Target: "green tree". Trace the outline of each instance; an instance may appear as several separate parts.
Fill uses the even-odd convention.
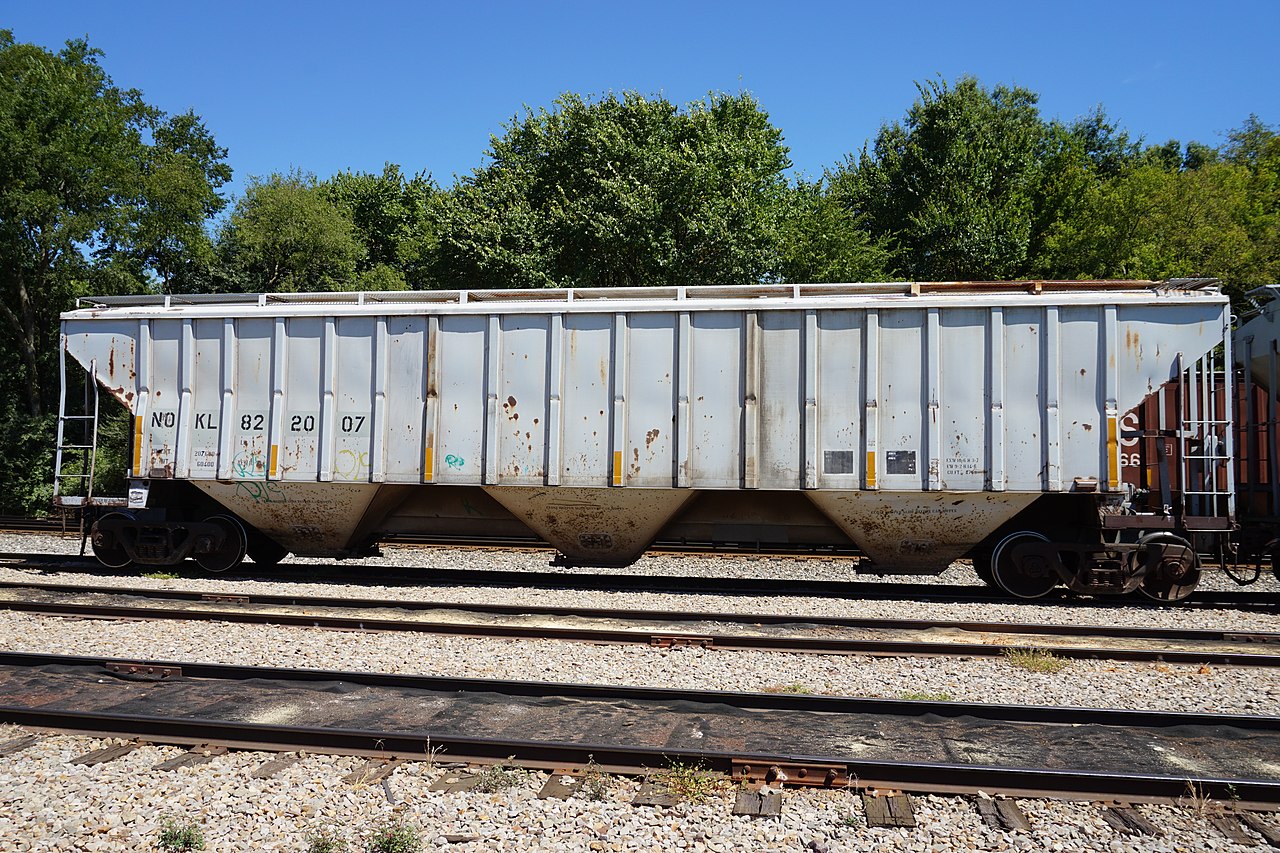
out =
[[[429,176],[422,174],[406,179],[397,165],[388,163],[381,174],[342,172],[320,183],[324,194],[351,222],[365,252],[357,264],[357,272],[363,289],[387,289],[404,288],[406,280],[420,281],[435,245],[430,211],[437,189]]]
[[[530,110],[507,125],[503,136],[492,138],[487,162],[442,196],[434,214],[438,242],[432,276],[437,287],[521,287],[718,284],[742,284],[761,280],[778,266],[779,201],[786,188],[787,150],[759,104],[749,95],[713,95],[682,110],[667,100],[629,92],[592,101],[571,93],[558,98],[553,109]]]
[[[46,410],[57,331],[57,313],[90,286],[135,290],[169,278],[189,254],[202,251],[203,222],[223,206],[217,190],[230,176],[224,154],[194,114],[170,117],[145,103],[140,92],[116,87],[98,62],[102,54],[83,41],[71,41],[56,55],[34,45],[16,43],[10,30],[0,31],[0,293],[0,315],[12,334],[6,339],[23,366],[21,381],[28,415],[39,416]]]
[[[1116,176],[1100,176],[1087,186],[1077,204],[1054,222],[1046,238],[1043,266],[1061,277],[1163,278],[1185,276],[1208,276],[1222,279],[1229,293],[1237,298],[1252,285],[1276,280],[1280,267],[1280,140],[1253,116],[1240,131],[1233,131],[1223,152],[1195,142],[1183,145],[1175,140],[1147,148]]]
[[[1026,273],[1041,278],[1062,278],[1070,276],[1057,267],[1057,258],[1047,249],[1047,242],[1062,220],[1075,216],[1093,193],[1134,166],[1142,157],[1141,145],[1129,137],[1099,106],[1089,114],[1070,123],[1055,121],[1048,124],[1037,191],[1034,198]]]
[[[871,238],[854,215],[830,193],[822,181],[812,182],[801,180],[785,193],[781,207],[779,235],[780,243],[776,276],[783,282],[844,282],[883,281],[891,278],[892,257],[881,241]]]
[[[851,155],[829,175],[833,190],[853,214],[861,216],[871,236],[893,241],[900,274],[917,279],[1004,279],[1024,273],[1030,259],[1034,208],[1040,182],[1047,130],[1036,105],[1039,96],[1025,89],[1000,86],[988,91],[973,78],[963,77],[953,87],[939,80],[917,85],[919,96],[902,120],[882,126],[871,149],[865,148],[856,159]]]
[[[117,88],[100,63],[102,54],[82,40],[69,41],[58,53],[15,41],[11,31],[0,29],[0,315],[4,394],[0,398],[0,465],[8,473],[0,493],[0,512],[30,512],[45,508],[50,487],[58,363],[58,314],[71,306],[76,296],[94,293],[132,292],[169,287],[207,261],[208,243],[203,224],[225,204],[217,190],[231,177],[224,152],[194,113],[170,116],[147,104],[138,90]]]
[[[357,266],[365,256],[352,221],[330,201],[313,176],[296,172],[285,175],[274,174],[264,180],[253,178],[217,235],[222,274],[221,289],[244,292],[287,292],[313,290],[350,290],[357,286]]]

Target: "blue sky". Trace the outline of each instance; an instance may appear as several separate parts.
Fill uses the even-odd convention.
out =
[[[1280,125],[1280,0],[1053,2],[756,2],[542,3],[308,2],[11,2],[0,20],[18,39],[56,49],[68,38],[84,36],[107,54],[103,64],[119,85],[140,88],[149,102],[171,112],[194,108],[226,148],[237,177],[229,190],[241,193],[246,177],[297,168],[325,177],[343,169],[377,171],[389,160],[411,172],[428,171],[443,185],[481,164],[490,135],[527,106],[546,106],[564,91],[591,93],[635,89],[685,103],[713,91],[752,91],[783,132],[797,173],[815,177],[872,138],[882,122],[901,117],[915,97],[914,80],[972,74],[986,85],[1019,84],[1039,93],[1044,114],[1071,120],[1100,104],[1134,134],[1156,143],[1172,138],[1217,144],[1250,113]]]

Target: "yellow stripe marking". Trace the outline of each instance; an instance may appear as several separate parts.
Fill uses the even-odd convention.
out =
[[[278,445],[273,444],[270,449],[269,466],[269,476],[274,479],[277,475]]]
[[[623,453],[615,450],[613,462],[613,486],[622,486],[623,482],[623,472],[622,463]]]
[[[141,476],[142,462],[141,454],[144,420],[142,416],[136,416],[135,422],[133,448],[134,470],[134,476]]]
[[[1107,443],[1108,487],[1113,490],[1119,488],[1119,463],[1117,433],[1117,417],[1108,417],[1107,422],[1108,426]]]
[[[874,488],[876,485],[876,455],[875,451],[868,451],[866,454],[866,480],[868,488]]]
[[[432,482],[434,478],[433,459],[433,447],[427,446],[424,451],[423,466],[423,478],[425,482]]]

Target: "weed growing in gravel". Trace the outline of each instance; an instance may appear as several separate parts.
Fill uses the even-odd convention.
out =
[[[1003,651],[1005,657],[1011,665],[1032,672],[1048,674],[1058,673],[1069,665],[1069,661],[1058,657],[1048,650],[1033,648],[1008,648]]]
[[[669,794],[679,800],[694,803],[704,802],[709,796],[725,787],[726,782],[722,776],[707,770],[701,766],[674,762],[668,767],[653,774],[652,781],[663,788]]]
[[[764,688],[764,692],[778,694],[798,694],[807,695],[813,692],[810,688],[803,684],[798,682],[786,684],[769,686]]]
[[[1208,791],[1200,784],[1192,780],[1187,780],[1185,784],[1186,788],[1186,793],[1176,801],[1179,806],[1192,812],[1198,817],[1203,818],[1209,815],[1219,814],[1224,811],[1224,804],[1214,800]],[[1228,789],[1233,798],[1238,798],[1233,787]]]
[[[186,821],[180,821],[173,817],[167,817],[163,819],[157,844],[158,849],[168,851],[191,851],[204,849],[204,838],[200,826],[194,822]]]
[[[577,791],[578,796],[593,801],[603,801],[608,793],[610,788],[607,776],[594,761],[593,756],[589,756],[588,762],[584,769],[582,780],[578,786]]]
[[[347,843],[330,831],[323,831],[311,837],[308,844],[307,853],[345,853],[348,849]]]
[[[176,579],[180,577],[177,573],[167,572],[158,572],[141,573],[140,577],[150,579]]]
[[[899,694],[898,698],[907,701],[936,702],[953,701],[953,697],[949,694],[944,692],[935,693],[929,692],[904,692]]]
[[[862,825],[862,821],[853,813],[847,813],[842,819],[842,824],[847,827],[858,827]]]
[[[495,793],[522,784],[526,779],[528,774],[525,770],[505,763],[500,762],[486,767],[477,774],[478,780],[474,790],[489,793]],[[515,756],[510,756],[508,762],[513,760]]]
[[[419,853],[422,849],[422,838],[417,828],[410,825],[398,823],[390,823],[376,831],[366,846],[367,853]]]

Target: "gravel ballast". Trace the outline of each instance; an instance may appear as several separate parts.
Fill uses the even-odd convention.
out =
[[[307,850],[308,838],[327,829],[359,850],[374,830],[392,819],[421,829],[425,849],[622,851],[639,850],[1145,850],[1239,850],[1205,819],[1214,804],[1189,800],[1183,807],[1143,806],[1146,816],[1166,831],[1159,839],[1117,835],[1090,804],[1022,800],[1033,831],[1006,833],[989,830],[965,798],[916,797],[917,829],[868,829],[858,799],[847,791],[786,791],[782,817],[765,819],[731,816],[732,791],[715,792],[707,802],[663,809],[630,805],[636,781],[614,779],[603,801],[536,799],[546,774],[530,773],[514,788],[494,793],[439,793],[426,789],[443,771],[424,762],[402,765],[391,778],[394,806],[383,787],[342,782],[362,759],[309,755],[269,780],[249,776],[269,755],[235,752],[173,773],[150,769],[181,749],[148,745],[114,761],[92,767],[70,766],[69,759],[103,745],[92,738],[56,736],[0,761],[0,850],[132,850],[153,848],[164,816],[200,823],[209,850]],[[364,634],[238,624],[81,621],[0,611],[0,649],[50,653],[557,681],[738,690],[789,690],[864,696],[948,698],[963,701],[1263,714],[1280,714],[1280,678],[1271,670],[1075,661],[1058,673],[1031,673],[1002,660],[864,657],[595,645],[545,640],[495,640],[415,634]],[[298,595],[732,612],[786,612],[798,615],[1078,623],[1264,631],[1280,630],[1276,613],[1217,609],[1060,607],[1022,604],[973,604],[764,596],[756,597],[503,588],[359,585],[203,578],[164,580],[0,567],[0,579]],[[639,570],[657,574],[688,573],[849,577],[837,563],[657,557],[641,561]],[[379,564],[544,570],[547,554],[395,549],[383,560],[366,561],[373,572]],[[75,553],[78,540],[0,534],[0,552]],[[942,577],[946,583],[972,583],[972,571],[957,565]],[[1250,589],[1276,591],[1271,578]]]

